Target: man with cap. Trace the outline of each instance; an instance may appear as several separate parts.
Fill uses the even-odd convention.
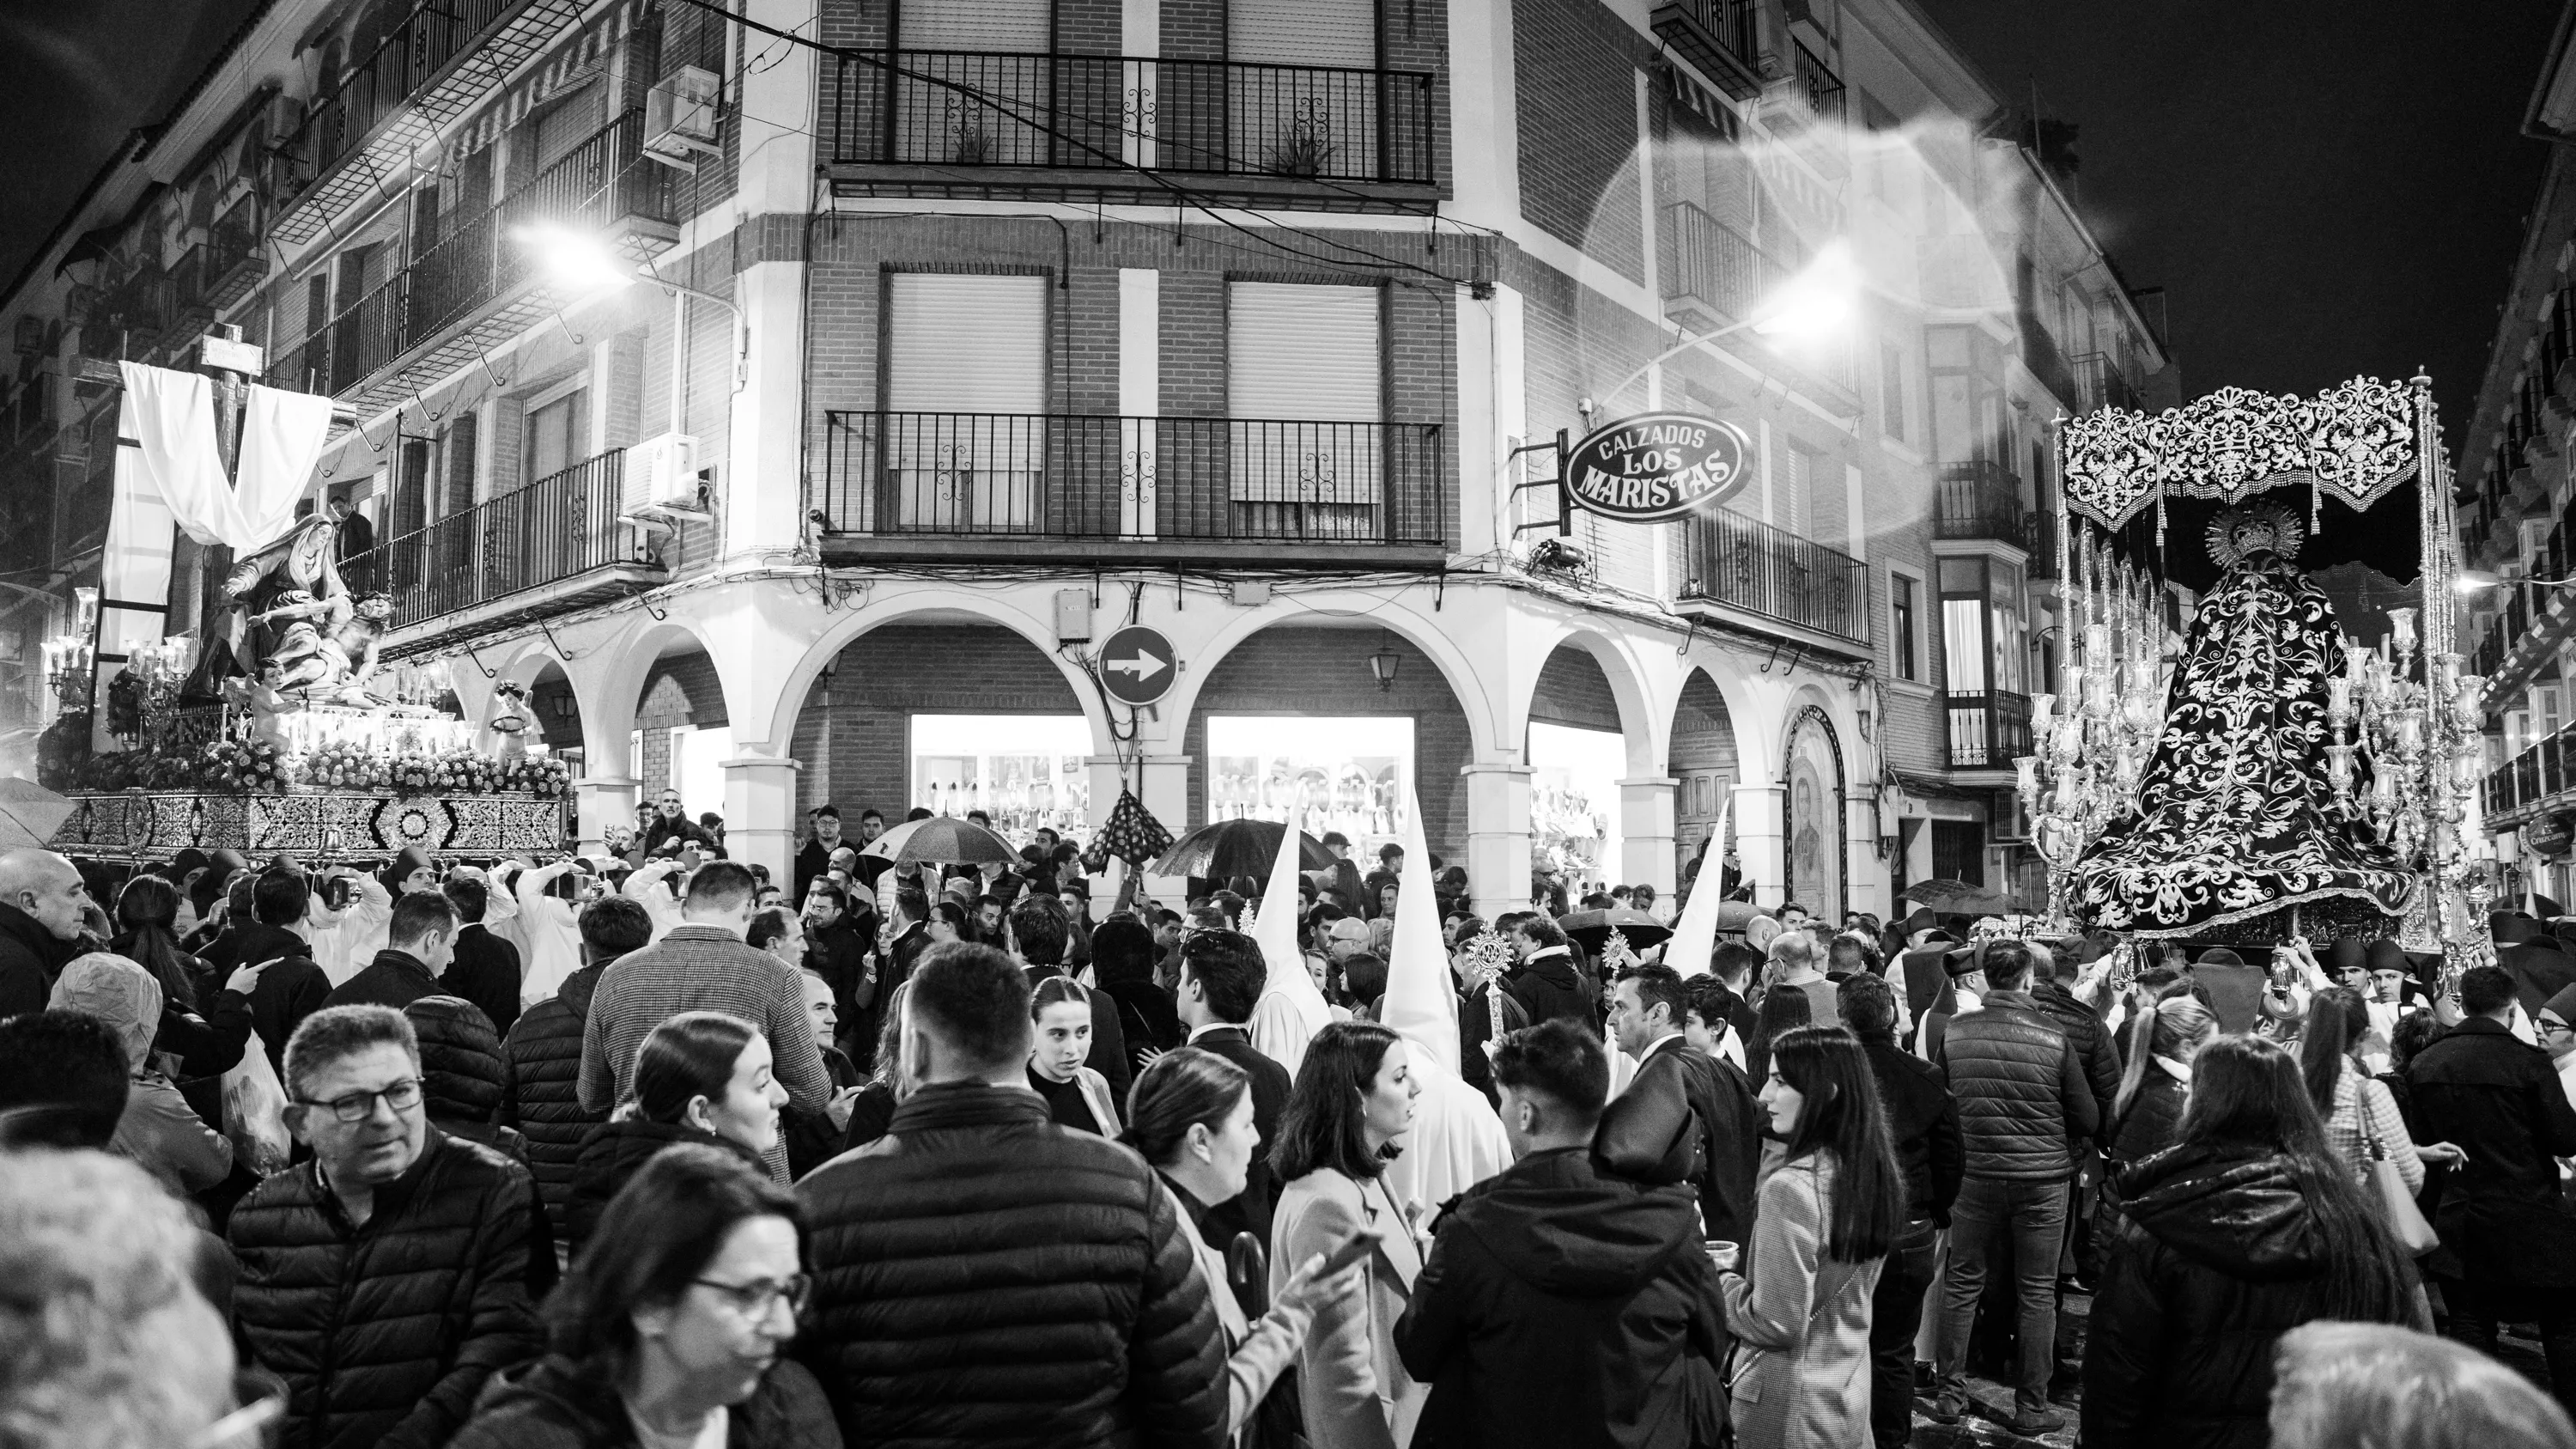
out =
[[[1336,903],[1347,915],[1364,918],[1366,902],[1365,890],[1361,876],[1355,864],[1350,858],[1351,844],[1342,832],[1330,831],[1321,838],[1321,844],[1334,858],[1334,864],[1319,874],[1318,891],[1336,896]]]

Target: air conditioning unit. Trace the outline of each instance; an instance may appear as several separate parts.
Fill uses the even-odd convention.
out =
[[[682,67],[653,86],[647,94],[643,149],[647,156],[685,171],[695,172],[695,157],[720,155],[717,132],[721,88],[717,76],[701,67]]]
[[[669,531],[679,520],[705,521],[711,518],[705,482],[697,467],[695,437],[668,432],[637,443],[626,451],[622,520],[656,531]]]

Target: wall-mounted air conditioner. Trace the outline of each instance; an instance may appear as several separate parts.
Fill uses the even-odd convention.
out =
[[[695,437],[668,432],[637,443],[626,451],[622,519],[654,531],[670,531],[680,520],[705,521],[711,517],[706,484],[698,469]]]
[[[718,156],[717,129],[721,87],[715,74],[697,67],[682,67],[655,84],[647,94],[643,152],[651,158],[692,173],[698,156]]]

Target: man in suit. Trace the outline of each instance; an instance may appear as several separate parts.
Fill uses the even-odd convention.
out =
[[[1268,1158],[1292,1083],[1286,1068],[1254,1047],[1246,1025],[1267,981],[1267,969],[1259,947],[1249,935],[1218,930],[1192,933],[1181,944],[1175,1007],[1188,1033],[1186,1045],[1205,1049],[1241,1067],[1250,1077],[1258,1144],[1242,1195],[1209,1211],[1210,1241],[1230,1241],[1233,1232],[1252,1231],[1267,1250],[1271,1239],[1272,1214],[1279,1188],[1269,1172]],[[1291,962],[1284,969],[1302,969],[1302,963]]]
[[[1697,1188],[1706,1239],[1747,1243],[1755,1214],[1755,1179],[1760,1160],[1762,1115],[1743,1075],[1717,1059],[1690,1049],[1682,1025],[1687,1006],[1684,980],[1668,966],[1627,967],[1615,978],[1608,1019],[1619,1048],[1639,1063],[1630,1087],[1606,1107],[1592,1142],[1593,1163],[1604,1173],[1651,1185],[1691,1181]]]

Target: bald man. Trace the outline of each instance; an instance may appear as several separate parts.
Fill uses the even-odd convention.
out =
[[[22,848],[0,853],[0,1019],[45,1009],[52,984],[62,967],[85,950],[85,914],[95,908],[76,867],[65,856],[40,849]]]

